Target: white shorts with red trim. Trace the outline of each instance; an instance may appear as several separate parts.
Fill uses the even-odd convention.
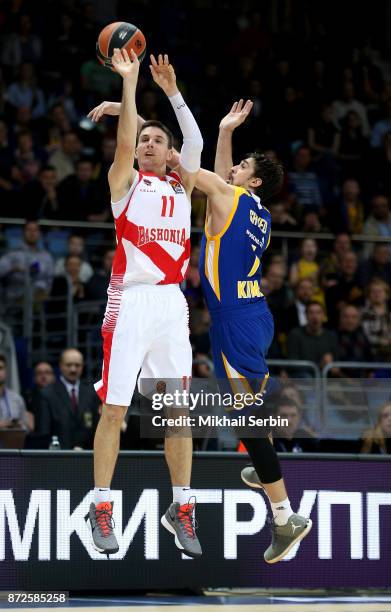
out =
[[[109,287],[108,293],[109,297],[102,329],[104,355],[102,373],[102,379],[93,386],[103,403],[124,406],[130,406],[140,368],[139,387],[141,393],[147,394],[145,390],[149,381],[163,381],[168,383],[167,392],[175,380],[180,382],[187,390],[192,368],[192,353],[189,337],[188,314],[187,302],[178,285],[159,285],[138,284],[122,289]]]

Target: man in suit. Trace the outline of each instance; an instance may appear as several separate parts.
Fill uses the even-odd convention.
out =
[[[37,422],[37,433],[43,436],[57,435],[62,449],[73,449],[78,448],[91,449],[93,444],[93,436],[98,419],[99,400],[95,393],[92,385],[80,381],[84,364],[82,355],[77,349],[67,348],[60,355],[59,368],[61,373],[60,380],[43,389],[41,393],[42,397]]]

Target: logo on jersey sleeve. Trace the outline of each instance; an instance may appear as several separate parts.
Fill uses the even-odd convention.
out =
[[[184,191],[182,186],[179,182],[174,179],[171,179],[168,181],[172,188],[175,194],[184,194]]]
[[[250,222],[259,228],[263,234],[266,234],[268,226],[268,222],[261,216],[257,215],[256,212],[251,209],[250,210]]]

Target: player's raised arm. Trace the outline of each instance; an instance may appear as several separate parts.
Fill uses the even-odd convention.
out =
[[[217,174],[226,181],[228,180],[230,171],[233,165],[232,146],[232,137],[233,131],[245,121],[253,106],[253,102],[248,99],[243,106],[243,100],[242,99],[234,103],[230,111],[221,121],[219,127],[219,134],[217,143],[214,169]]]
[[[117,134],[117,145],[114,160],[109,172],[108,176],[112,200],[117,201],[121,199],[127,192],[136,172],[133,167],[137,133],[137,114],[135,97],[139,68],[139,62],[136,55],[132,49],[130,58],[125,48],[121,50],[115,49],[112,59],[113,67],[123,78],[123,94],[119,118]]]
[[[154,81],[165,93],[169,99],[175,112],[183,137],[183,143],[180,154],[178,172],[188,194],[190,194],[195,184],[197,174],[200,168],[201,158],[201,154],[203,147],[203,141],[201,133],[197,124],[190,110],[187,106],[177,86],[175,72],[173,66],[169,63],[169,59],[167,55],[159,55],[157,61],[153,55],[150,56],[151,62],[150,69]]]

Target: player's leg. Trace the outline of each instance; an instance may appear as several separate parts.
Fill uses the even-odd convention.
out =
[[[263,430],[258,437],[241,437],[242,441],[246,448],[255,468],[244,468],[241,479],[254,488],[263,489],[268,497],[272,513],[272,542],[263,556],[268,563],[274,563],[282,559],[294,545],[308,534],[312,525],[311,520],[293,513],[282,475],[278,456],[271,442],[268,430]],[[246,386],[244,379],[253,390],[259,380],[259,388],[262,388],[268,377],[268,372],[265,356],[273,334],[273,323],[270,313],[266,312],[263,316],[252,319],[227,321],[216,324],[212,335],[212,339],[216,376],[224,382],[224,378],[228,378],[233,393],[237,393],[241,386]],[[271,403],[266,400],[265,405],[261,407],[259,416],[270,411]],[[266,399],[268,393],[266,388]]]
[[[118,551],[119,547],[114,533],[112,520],[113,504],[110,487],[119,451],[121,426],[134,392],[137,376],[147,349],[148,335],[148,314],[145,304],[140,303],[140,297],[133,291],[127,290],[120,297],[120,305],[113,318],[112,306],[109,301],[102,330],[104,359],[102,374],[102,380],[95,384],[95,388],[103,403],[102,413],[96,431],[94,441],[94,501],[90,507],[89,517],[94,547],[102,553],[110,554]]]
[[[192,363],[192,353],[189,336],[187,304],[183,295],[177,287],[171,287],[172,291],[164,296],[169,300],[162,308],[167,305],[165,325],[160,334],[156,339],[145,360],[140,377],[140,385],[143,379],[165,380],[167,393],[181,392],[187,389],[191,375]],[[198,557],[203,553],[195,532],[194,519],[195,505],[196,501],[191,490],[192,452],[193,448],[191,430],[186,426],[171,427],[166,430],[165,445],[165,456],[170,475],[173,495],[173,501],[162,519],[162,523],[175,537],[176,544],[187,556]],[[165,413],[169,417],[188,416],[188,408],[183,405],[177,405]]]

